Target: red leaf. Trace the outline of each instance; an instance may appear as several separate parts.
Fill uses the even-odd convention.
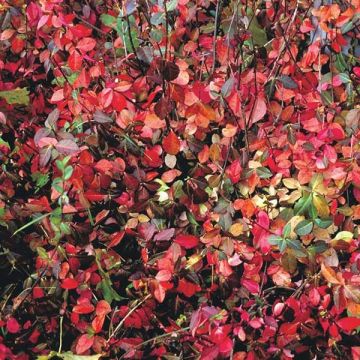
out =
[[[339,327],[343,330],[349,332],[350,332],[360,326],[360,318],[354,317],[346,317],[348,318],[343,318],[339,320],[336,322]]]
[[[187,297],[190,297],[194,295],[197,291],[201,291],[201,287],[198,285],[188,281],[184,279],[180,279],[179,284],[177,288],[177,291],[183,294]]]
[[[75,289],[77,288],[79,284],[78,284],[77,280],[76,280],[72,278],[68,278],[64,279],[61,285],[62,288],[65,289]]]
[[[84,67],[75,81],[73,85],[74,89],[82,87],[86,88],[89,86],[90,82],[90,77],[88,72],[87,72]]]
[[[113,166],[111,162],[110,161],[105,159],[102,159],[95,165],[95,169],[99,171],[104,173],[108,171],[112,170]]]
[[[7,320],[6,327],[8,332],[13,334],[18,333],[20,329],[20,325],[15,318],[11,317]]]
[[[161,146],[157,145],[150,149],[148,148],[145,150],[144,155],[142,158],[142,161],[145,166],[156,167],[160,167],[162,164],[162,160],[160,156],[162,152]]]
[[[96,308],[96,315],[106,315],[111,312],[111,308],[108,302],[104,300],[100,300],[97,305]]]
[[[180,141],[173,131],[171,131],[163,140],[163,147],[164,149],[168,154],[175,155],[180,151]]]
[[[84,193],[84,194],[86,198],[90,201],[100,201],[104,200],[107,196],[107,195],[102,194],[98,192],[91,190],[89,190]]]
[[[92,29],[88,27],[83,24],[78,24],[70,28],[70,30],[73,35],[79,38],[90,36],[92,32]]]
[[[198,245],[199,241],[199,240],[196,236],[185,234],[181,234],[177,236],[176,237],[174,241],[186,249],[190,249],[195,247]]]
[[[78,42],[77,47],[80,50],[84,52],[88,52],[94,49],[96,45],[96,40],[92,38],[88,37],[85,37]]]
[[[251,105],[249,109],[246,113],[247,125],[250,126],[256,122],[257,122],[262,119],[265,115],[267,111],[267,107],[265,102],[264,99],[258,97],[253,105]]]
[[[242,279],[241,282],[241,283],[246,289],[250,291],[251,294],[258,294],[260,289],[259,286],[259,284],[253,280],[246,279]]]
[[[102,329],[105,319],[105,315],[96,315],[92,322],[92,328],[93,328],[95,333],[99,333]]]
[[[78,354],[82,354],[88,350],[89,349],[90,349],[94,342],[94,337],[90,337],[86,334],[82,334],[84,335],[81,335],[77,342],[76,349],[76,353]]]
[[[86,304],[75,305],[73,309],[74,314],[75,313],[82,314],[87,314],[93,312],[95,308],[92,304],[88,303],[87,304],[85,303]]]
[[[108,245],[109,248],[113,247],[119,244],[123,237],[124,237],[125,233],[124,231],[119,231],[121,232],[116,232],[110,236],[110,240],[111,240],[109,244]]]
[[[233,184],[234,184],[240,181],[242,170],[241,166],[240,161],[241,160],[237,159],[236,160],[232,162],[230,166],[226,169],[226,173],[227,175],[230,179]]]
[[[162,281],[168,281],[172,278],[172,274],[170,270],[166,270],[164,269],[159,271],[156,276],[156,279],[161,282]]]
[[[122,110],[126,107],[126,101],[125,97],[121,94],[117,92],[114,91],[113,93],[112,104],[113,108],[118,111],[120,112]]]
[[[11,43],[11,48],[15,54],[18,54],[24,49],[25,45],[25,40],[17,36],[17,37],[14,38]]]
[[[69,56],[68,60],[68,64],[71,70],[75,72],[76,71],[80,70],[82,66],[82,56],[76,51],[75,51]]]
[[[166,288],[161,285],[157,280],[155,280],[150,283],[150,287],[153,293],[156,300],[160,303],[161,303],[164,301],[166,294]]]

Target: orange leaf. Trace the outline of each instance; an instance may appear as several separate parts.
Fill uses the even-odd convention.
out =
[[[321,266],[321,270],[322,274],[327,281],[332,284],[337,285],[341,285],[341,283],[337,277],[335,272],[332,268],[327,266],[322,263]]]
[[[163,140],[163,147],[166,153],[170,154],[171,155],[176,155],[180,150],[180,141],[173,131],[171,131]]]

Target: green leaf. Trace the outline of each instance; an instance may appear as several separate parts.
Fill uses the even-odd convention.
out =
[[[71,178],[73,171],[73,170],[72,166],[67,166],[64,171],[64,179],[67,180]]]
[[[286,238],[290,235],[291,231],[291,224],[290,222],[286,224],[283,229],[283,237]]]
[[[286,250],[287,246],[287,241],[284,239],[283,238],[281,242],[279,242],[278,246],[281,253],[282,253]]]
[[[278,244],[284,240],[281,236],[277,235],[272,235],[268,238],[268,242],[272,245],[280,245]]]
[[[49,257],[46,251],[43,247],[37,247],[36,250],[37,251],[40,258],[44,260],[48,260],[49,258]]]
[[[229,77],[224,84],[221,89],[221,92],[222,96],[226,98],[228,96],[229,96],[234,86],[235,82],[235,81],[234,77]]]
[[[301,256],[301,254],[305,255],[306,253],[306,251],[304,247],[301,242],[298,239],[290,240],[288,238],[287,243],[288,247],[296,251],[296,254],[299,256]]]
[[[43,219],[51,215],[51,213],[46,213],[48,214],[44,214],[35,218],[26,224],[15,231],[12,236],[14,236],[18,233],[24,230],[32,225],[37,223],[41,221]]]
[[[72,85],[73,85],[75,81],[78,77],[79,76],[79,72],[75,72],[67,76],[66,79],[63,76],[57,77],[52,81],[52,84],[58,85],[62,87],[67,82],[68,82]]]
[[[323,241],[317,241],[312,245],[307,248],[309,255],[314,256],[317,254],[321,253],[327,250],[328,249],[328,245]]]
[[[196,220],[194,216],[191,212],[188,212],[186,213],[188,221],[192,224],[192,225],[199,226],[199,224]]]
[[[33,181],[36,181],[36,186],[39,188],[41,188],[47,184],[49,180],[49,174],[43,174],[39,172],[36,172],[31,175]],[[35,192],[37,192],[40,190],[38,189],[37,188]]]
[[[313,202],[310,205],[309,209],[308,213],[309,211],[309,217],[310,215],[311,219],[313,219],[317,218],[318,214],[318,212]]]
[[[303,196],[297,201],[294,207],[294,211],[295,215],[302,215],[306,213],[309,209],[312,202],[312,197],[310,193],[304,192]]]
[[[54,358],[59,358],[65,360],[99,360],[102,355],[103,354],[89,355],[78,355],[74,354],[71,352],[59,353],[51,350],[50,354],[46,355],[41,355],[37,356],[36,360],[51,360]]]
[[[152,25],[157,26],[161,24],[165,23],[165,13],[163,12],[155,12],[151,17],[150,21]]]
[[[340,78],[343,84],[350,83],[352,82],[348,74],[346,73],[341,73],[337,75],[340,77]]]
[[[338,53],[340,54],[337,54],[335,64],[336,68],[341,72],[345,72],[343,71],[347,70],[347,65],[345,61],[344,57],[342,53]]]
[[[4,98],[6,102],[11,105],[13,104],[24,105],[28,105],[29,103],[29,91],[25,88],[16,88],[16,89],[4,91],[0,91],[0,98]]]
[[[254,16],[252,9],[249,7],[247,7],[247,15],[250,20],[249,28],[248,28],[252,35],[252,39],[255,45],[262,46],[264,46],[268,41],[266,33],[263,28],[261,28],[256,16]]]
[[[332,99],[332,95],[331,95],[330,91],[322,91],[321,93],[321,97],[322,101],[324,104],[325,105],[331,105],[333,101]]]
[[[278,78],[283,85],[286,89],[296,89],[298,86],[296,82],[290,77],[286,75],[282,75]]]
[[[256,167],[256,172],[259,177],[264,179],[269,178],[270,178],[274,175],[272,173],[268,168],[264,167],[258,167],[257,169]]]
[[[312,230],[313,226],[313,222],[309,220],[304,220],[302,221],[296,225],[295,229],[294,229],[296,234],[300,236],[308,235]]]
[[[114,16],[107,14],[101,14],[100,17],[101,22],[106,26],[115,28],[116,26],[116,18]]]
[[[101,281],[100,286],[102,290],[104,298],[109,304],[111,304],[113,300],[118,301],[125,299],[119,295],[112,287],[112,283],[111,283],[110,279],[106,278]]]
[[[61,222],[60,224],[60,228],[63,234],[67,234],[67,235],[71,234],[71,229],[69,225],[70,224],[64,223],[66,222]]]
[[[184,191],[183,190],[183,181],[179,180],[176,180],[172,186],[172,188],[173,194],[175,199],[179,199],[181,196],[185,195]]]
[[[351,20],[347,22],[341,27],[341,33],[343,34],[348,32],[354,28],[354,25],[352,21]]]
[[[314,221],[316,225],[320,228],[325,229],[329,227],[333,222],[332,219],[324,219],[316,218]]]
[[[4,146],[8,148],[9,150],[10,148],[10,147],[9,143],[5,141],[0,137],[0,146]]]
[[[167,8],[167,10],[168,12],[176,10],[176,9],[178,5],[178,0],[168,0],[166,4]]]
[[[294,212],[292,208],[285,208],[280,212],[279,217],[279,218],[283,219],[286,223],[287,222],[294,216]]]

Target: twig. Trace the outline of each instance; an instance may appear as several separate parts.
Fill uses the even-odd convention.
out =
[[[218,0],[217,3],[216,7],[215,20],[215,26],[213,38],[213,62],[211,71],[211,75],[213,74],[215,70],[216,60],[216,42],[218,30],[219,22],[219,13],[221,13],[222,1],[223,0]]]
[[[61,354],[62,349],[62,345],[63,329],[63,316],[61,316],[60,319],[60,325],[59,323],[60,328],[59,341],[59,345],[58,354]]]
[[[96,31],[102,34],[102,35],[109,36],[111,35],[109,34],[92,24],[75,13],[73,13],[76,18],[84,23]]]
[[[226,156],[222,170],[219,183],[219,186],[218,186],[221,192],[221,188],[225,172],[229,157],[231,149],[232,148],[233,138],[231,138],[230,141],[227,151]]]
[[[114,330],[110,335],[107,340],[107,343],[112,339],[121,328],[128,317],[138,308],[147,300],[153,295],[149,294],[144,298],[131,309],[130,310],[119,323]]]
[[[135,346],[131,349],[129,350],[120,357],[119,360],[123,359],[128,353],[145,345],[154,341],[158,341],[159,340],[167,337],[172,336],[179,333],[185,332],[191,329],[189,328],[191,327],[186,327],[181,329],[157,336],[156,336],[141,343]]]
[[[274,66],[270,72],[270,73],[267,80],[271,79],[275,71],[276,71],[279,60],[286,47],[286,36],[288,31],[291,27],[295,20],[297,15],[299,5],[298,1],[297,1],[295,10],[291,19],[287,26],[285,31],[284,34],[284,43],[283,43],[276,59],[274,63]]]
[[[165,52],[164,57],[165,61],[167,60],[168,44],[168,27],[169,23],[168,19],[167,2],[168,1],[164,0],[164,4],[165,18],[165,29],[166,33],[165,42]]]
[[[49,264],[52,260],[53,259],[56,252],[56,247],[53,251],[53,253],[47,263],[44,269],[37,278],[32,285],[27,293],[20,302],[19,304],[13,312],[16,313],[14,312],[18,311],[25,301],[29,295],[35,287],[41,280],[47,271],[49,267]]]

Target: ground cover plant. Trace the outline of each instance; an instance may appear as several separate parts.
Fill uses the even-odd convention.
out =
[[[360,191],[360,43],[360,0],[257,0],[1,0],[0,11],[0,359],[79,360],[113,359],[360,359],[360,253],[359,249]]]

